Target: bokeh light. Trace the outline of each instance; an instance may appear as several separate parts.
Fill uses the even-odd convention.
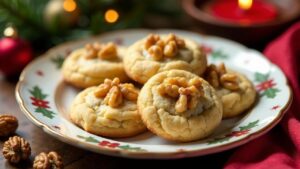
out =
[[[119,17],[119,15],[117,11],[113,9],[110,9],[106,11],[105,14],[105,20],[109,23],[113,23],[117,21]]]
[[[71,12],[75,10],[77,6],[76,2],[73,0],[64,0],[63,6],[64,10],[68,11],[66,12]]]
[[[13,26],[7,26],[9,27],[5,28],[4,33],[3,31],[4,36],[9,37],[16,37],[17,36],[17,32]]]

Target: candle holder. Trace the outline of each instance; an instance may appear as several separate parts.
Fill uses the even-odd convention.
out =
[[[266,42],[281,32],[294,21],[299,18],[300,12],[300,0],[269,0],[263,1],[274,6],[277,10],[277,16],[272,20],[266,22],[256,23],[230,22],[221,19],[213,15],[209,8],[219,0],[182,0],[182,4],[183,8],[188,15],[192,18],[200,29],[206,33],[225,37],[251,46],[252,45],[262,44]]]

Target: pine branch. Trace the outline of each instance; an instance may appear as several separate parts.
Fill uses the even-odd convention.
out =
[[[16,21],[25,25],[34,31],[42,34],[48,34],[47,30],[42,26],[42,24],[37,21],[40,16],[31,17],[29,16],[36,15],[32,12],[29,11],[31,10],[24,11],[27,9],[31,9],[35,7],[29,5],[31,5],[28,1],[20,0],[11,1],[5,0],[1,0],[0,3],[0,10],[2,10],[2,15],[6,15],[6,19],[2,21],[11,22]]]

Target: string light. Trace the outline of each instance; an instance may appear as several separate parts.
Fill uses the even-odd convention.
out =
[[[109,23],[113,23],[117,21],[119,17],[119,15],[117,11],[113,9],[110,9],[106,11],[105,14],[105,20]]]
[[[64,0],[63,7],[65,11],[70,12],[74,11],[76,9],[77,5],[75,1],[73,0]]]
[[[17,37],[17,33],[16,29],[12,26],[9,26],[5,28],[4,33],[3,31],[4,36],[9,37]]]

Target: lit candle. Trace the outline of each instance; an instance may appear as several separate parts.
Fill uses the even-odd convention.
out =
[[[249,10],[251,7],[253,3],[253,0],[238,0],[238,4],[241,9],[245,10]]]
[[[277,11],[276,7],[271,4],[264,2],[260,0],[252,1],[254,0],[217,0],[210,6],[210,10],[213,16],[214,16],[220,20],[227,22],[245,24],[257,24],[262,23],[269,22],[275,19],[277,15]]]

